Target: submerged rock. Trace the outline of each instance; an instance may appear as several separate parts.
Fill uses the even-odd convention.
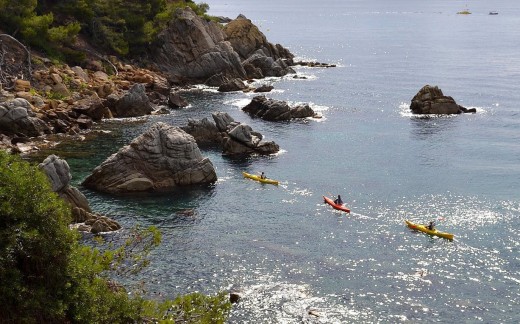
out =
[[[106,160],[99,166],[84,180],[83,185],[89,188],[100,191],[119,194],[150,191],[154,192],[170,190],[180,186],[211,183],[217,180],[216,172],[210,160],[203,157],[194,138],[179,128],[162,123],[156,123],[146,132],[136,138],[128,145],[122,148]]]

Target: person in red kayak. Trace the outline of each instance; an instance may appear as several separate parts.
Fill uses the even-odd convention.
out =
[[[338,194],[337,200],[336,198],[334,201],[334,203],[338,205],[343,205],[343,202],[340,195]]]

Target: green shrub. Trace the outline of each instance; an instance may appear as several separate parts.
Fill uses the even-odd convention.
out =
[[[71,218],[69,208],[51,190],[46,176],[35,167],[23,162],[18,158],[0,151],[0,318],[8,322],[12,321],[28,323],[50,321],[64,317],[67,307],[64,301],[68,289],[66,279],[68,274],[69,256],[73,249],[73,245],[76,240],[74,233],[67,228]]]
[[[176,323],[223,323],[230,309],[230,304],[223,292],[213,297],[196,293],[161,303],[146,300],[137,293],[130,294],[125,288],[113,281],[116,277],[133,275],[148,265],[147,255],[160,241],[160,233],[153,227],[146,230],[137,227],[128,231],[128,237],[116,247],[98,237],[91,246],[80,244],[77,233],[68,228],[70,220],[70,207],[52,191],[46,176],[37,168],[15,156],[0,151],[0,322],[27,323],[138,323],[147,322]]]

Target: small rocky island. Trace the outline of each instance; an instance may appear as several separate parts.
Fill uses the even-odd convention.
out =
[[[264,96],[255,96],[249,104],[242,108],[243,111],[250,114],[250,115],[258,117],[268,121],[286,121],[297,118],[301,118],[316,117],[316,114],[308,104],[298,105],[294,107],[290,107],[286,102],[268,98]]]
[[[102,163],[81,184],[88,188],[112,194],[124,194],[142,192],[151,192],[168,191],[180,186],[214,183],[217,179],[215,168],[209,159],[203,157],[193,137],[179,128],[162,123],[156,123],[146,132],[134,139],[129,145],[125,146]]]
[[[412,99],[410,107],[411,111],[415,114],[443,114],[447,115],[452,114],[471,113],[475,113],[477,109],[473,108],[469,109],[457,104],[452,97],[444,95],[441,89],[436,86],[425,85]]]

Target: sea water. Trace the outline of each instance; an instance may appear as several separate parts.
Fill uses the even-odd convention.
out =
[[[163,243],[153,252],[151,265],[140,275],[151,298],[168,298],[195,291],[213,294],[226,289],[240,290],[244,298],[232,310],[229,323],[467,322],[512,323],[520,322],[520,189],[520,5],[514,0],[483,1],[411,0],[380,1],[210,0],[210,15],[234,17],[243,14],[254,22],[271,42],[283,44],[299,59],[336,64],[334,68],[295,67],[297,75],[256,81],[255,85],[272,84],[275,90],[265,95],[294,104],[307,103],[324,118],[272,123],[250,117],[241,110],[255,95],[243,93],[217,93],[213,88],[187,96],[191,106],[164,116],[152,116],[131,121],[111,120],[97,126],[111,132],[92,140],[58,148],[68,160],[76,186],[99,164],[158,120],[174,125],[185,125],[188,118],[211,118],[211,112],[224,111],[280,145],[280,154],[236,159],[223,157],[218,149],[201,150],[215,165],[219,180],[212,186],[163,195],[126,198],[108,196],[80,188],[88,196],[94,210],[109,215],[127,228],[136,224],[157,226],[163,234]],[[409,112],[410,99],[426,84],[438,86],[461,105],[478,110],[475,114],[451,116],[417,117]],[[438,229],[456,234],[453,242],[411,231],[403,223],[404,218],[424,223],[436,219]],[[350,215],[332,210],[321,197],[340,194],[352,211]],[[242,178],[241,172],[260,173],[281,181],[280,186],[266,185]],[[467,8],[473,14],[461,15],[456,13]]]

